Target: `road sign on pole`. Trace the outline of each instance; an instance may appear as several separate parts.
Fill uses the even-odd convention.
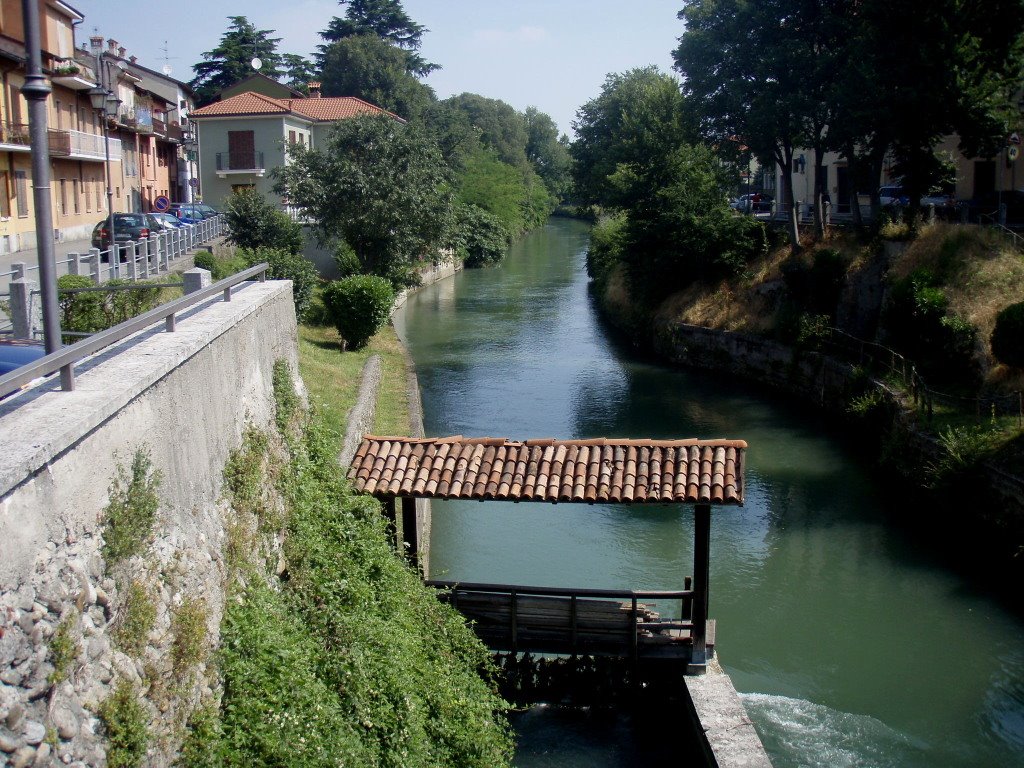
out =
[[[169,210],[170,206],[170,200],[165,196],[161,195],[154,200],[153,205],[154,210],[161,213]]]

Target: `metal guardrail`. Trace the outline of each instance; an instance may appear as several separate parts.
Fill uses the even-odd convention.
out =
[[[941,392],[928,387],[918,371],[914,362],[892,349],[877,343],[863,340],[836,328],[828,328],[828,338],[820,340],[828,353],[865,367],[878,366],[899,379],[904,387],[909,391],[913,401],[931,422],[936,404],[975,418],[979,421],[996,416],[1016,416],[1019,424],[1024,425],[1024,393],[1019,391],[1002,395],[987,395],[961,396]]]
[[[41,358],[30,365],[26,365],[0,377],[0,398],[8,395],[37,379],[60,371],[63,391],[74,390],[73,364],[99,351],[163,320],[166,331],[173,332],[176,328],[176,314],[192,307],[205,299],[222,294],[225,301],[231,301],[231,288],[255,278],[263,283],[269,265],[264,262],[176,300],[157,307],[145,313]]]

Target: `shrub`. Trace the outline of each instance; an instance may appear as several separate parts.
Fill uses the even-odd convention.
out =
[[[105,315],[103,310],[104,294],[100,292],[88,292],[75,294],[59,293],[59,302],[62,330],[91,333],[104,329]],[[57,282],[58,291],[96,287],[89,277],[78,275],[62,275]]]
[[[230,230],[229,241],[240,247],[250,249],[263,247],[283,250],[292,253],[300,253],[303,247],[304,241],[301,225],[293,221],[285,214],[264,198],[262,194],[253,189],[244,189],[230,196],[225,209],[226,220]]]
[[[354,249],[343,239],[339,239],[333,243],[332,251],[335,263],[342,278],[356,275],[361,273],[361,263]]]
[[[455,239],[455,246],[466,267],[479,267],[499,262],[504,257],[510,241],[509,231],[498,217],[475,205],[460,205],[458,211],[457,235]]]
[[[210,271],[212,280],[216,281],[221,280],[247,268],[249,264],[245,258],[237,254],[229,258],[218,257],[207,251],[200,251],[195,255],[194,262],[195,266]]]
[[[625,226],[626,220],[624,214],[612,217],[603,218],[592,228],[586,259],[586,268],[588,276],[593,280],[596,288],[601,292],[615,266],[622,260],[624,248]]]
[[[103,515],[104,533],[103,555],[109,565],[130,557],[143,551],[151,539],[159,502],[157,491],[163,475],[153,468],[149,453],[140,448],[134,454],[130,474],[123,466],[119,465],[109,491],[109,501]]]
[[[301,322],[305,319],[310,307],[316,286],[320,280],[319,274],[315,266],[307,259],[301,255],[280,249],[260,247],[251,250],[240,249],[237,257],[245,262],[245,266],[253,266],[264,261],[269,264],[268,279],[292,280],[293,298],[297,320]]]
[[[332,282],[324,291],[323,298],[326,309],[339,333],[352,349],[358,349],[364,346],[369,340],[387,321],[394,296],[394,291],[389,281],[375,275],[359,275]]]
[[[125,652],[132,655],[140,655],[147,644],[148,636],[155,623],[157,615],[157,608],[145,585],[139,581],[133,581],[126,592],[123,605],[114,630],[114,636],[120,648]]]
[[[108,743],[106,758],[108,768],[134,768],[142,764],[149,739],[146,714],[139,701],[140,697],[128,681],[122,680],[111,694],[104,700],[99,709],[100,718],[103,723]]]
[[[215,273],[218,268],[218,264],[219,260],[215,257],[213,253],[209,251],[198,251],[194,256],[194,266],[211,272]]]
[[[1024,368],[1024,301],[1007,306],[998,313],[991,337],[992,354],[1001,362],[1009,366],[1017,368]]]

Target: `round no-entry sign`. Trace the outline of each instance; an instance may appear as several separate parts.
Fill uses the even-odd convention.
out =
[[[169,210],[170,206],[170,200],[165,196],[161,195],[156,198],[153,203],[153,208],[158,212],[165,212]]]

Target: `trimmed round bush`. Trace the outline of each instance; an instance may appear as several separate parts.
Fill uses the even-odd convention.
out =
[[[1024,368],[1024,301],[1006,306],[998,315],[991,337],[991,346],[993,355],[1001,362],[1009,366],[1017,368]]]
[[[394,291],[390,282],[384,278],[373,275],[357,275],[332,282],[324,289],[323,300],[328,316],[350,349],[361,349],[387,320],[394,297]]]

